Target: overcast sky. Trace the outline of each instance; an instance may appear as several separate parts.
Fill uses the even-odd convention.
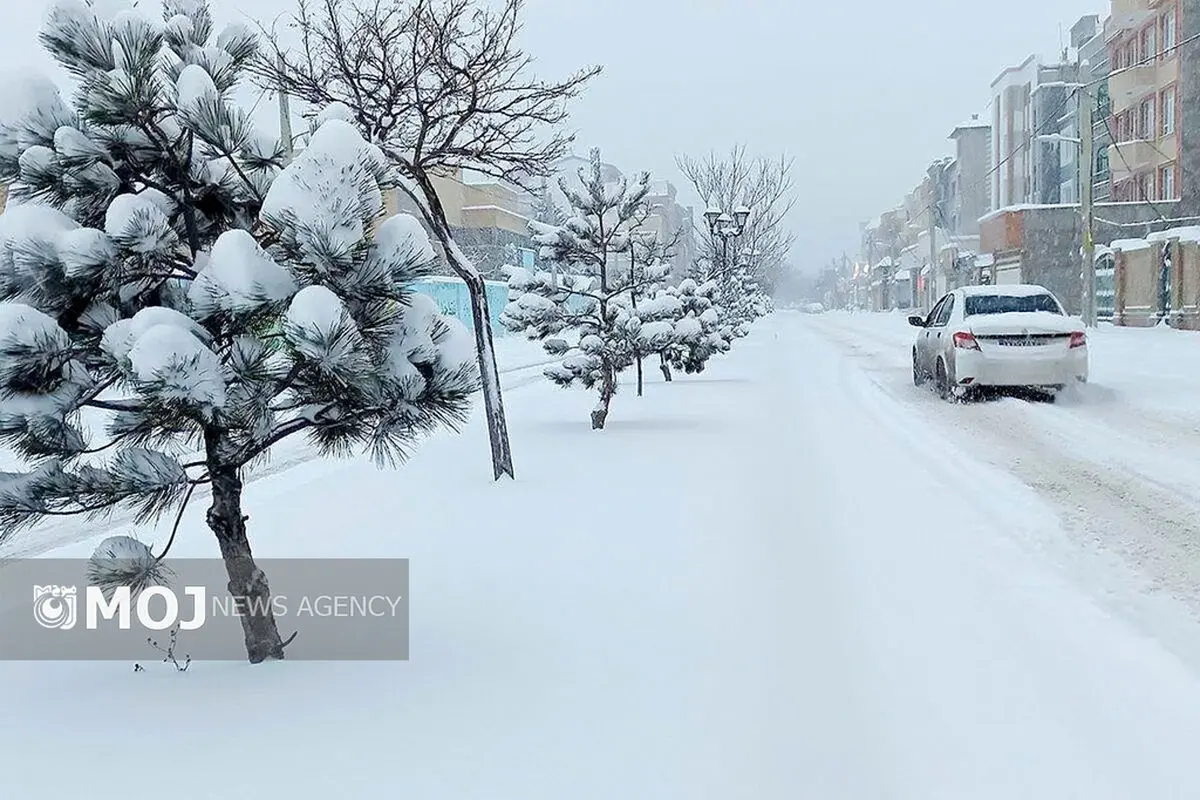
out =
[[[572,108],[580,155],[594,145],[602,148],[605,159],[630,172],[643,169],[682,184],[673,164],[676,153],[704,154],[742,141],[753,153],[793,155],[799,199],[791,222],[798,236],[793,261],[806,270],[816,269],[845,251],[855,256],[859,223],[894,205],[918,182],[928,162],[951,151],[946,137],[955,124],[987,109],[990,81],[1004,68],[1034,52],[1052,56],[1080,15],[1107,12],[1105,0],[1007,0],[1001,5],[968,0],[868,0],[857,2],[814,2],[810,0],[527,0],[524,41],[543,77],[558,77],[587,64],[603,64],[604,71]],[[46,63],[35,37],[49,3],[39,0],[7,1],[0,29],[0,51],[7,66]],[[230,21],[250,13],[267,20],[293,7],[291,0],[222,0],[213,4],[218,17]]]

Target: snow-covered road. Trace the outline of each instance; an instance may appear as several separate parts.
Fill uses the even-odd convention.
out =
[[[181,676],[167,667],[134,674],[126,664],[0,664],[5,725],[0,727],[0,796],[129,797],[108,748],[55,749],[56,737],[103,719],[104,739],[135,755],[138,786],[170,786],[188,800],[238,795],[299,800],[383,794],[434,800],[641,800],[963,800],[1173,800],[1200,797],[1194,750],[1200,735],[1200,626],[1189,613],[1188,581],[1200,573],[1189,546],[1196,455],[1184,371],[1148,386],[1154,371],[1145,359],[1125,373],[1127,332],[1095,337],[1095,386],[1056,406],[1008,400],[971,406],[947,405],[910,385],[903,317],[778,314],[701,376],[650,384],[643,399],[624,386],[603,434],[588,430],[589,395],[518,380],[507,396],[519,481],[490,483],[484,429],[477,417],[461,437],[436,436],[397,474],[363,464],[304,462],[250,484],[246,498],[256,553],[266,557],[402,556],[412,558],[412,661],[400,664],[197,664]],[[214,555],[198,509],[177,542],[177,557]],[[86,555],[96,538],[81,531],[63,555]],[[1186,352],[1188,340],[1164,336],[1162,346]]]
[[[1161,330],[1100,329],[1091,335],[1092,383],[1064,395],[1054,405],[1009,398],[952,407],[910,384],[912,331],[900,314],[829,314],[792,320],[800,329],[831,345],[870,379],[875,391],[912,414],[916,426],[950,439],[974,457],[1006,471],[1032,489],[1055,510],[1075,546],[1094,553],[1103,553],[1137,571],[1144,588],[1183,600],[1200,614],[1200,334]]]
[[[825,767],[825,782],[814,785],[811,765],[795,775],[806,796],[938,798],[1067,798],[1194,797],[1200,790],[1188,742],[1200,732],[1200,686],[1193,662],[1176,652],[1194,652],[1197,632],[1180,608],[1169,602],[1151,603],[1138,594],[1134,577],[1101,554],[1079,549],[1060,524],[1062,507],[1082,506],[1081,517],[1100,516],[1118,501],[1088,509],[1101,488],[1069,482],[1025,484],[1031,468],[1047,475],[1084,460],[1076,449],[1055,454],[1034,421],[1061,412],[1054,406],[1011,401],[975,408],[943,406],[906,383],[910,374],[885,358],[886,348],[867,336],[873,323],[780,315],[769,346],[780,379],[758,419],[792,419],[786,427],[763,424],[764,461],[779,465],[768,488],[780,519],[791,517],[795,541],[779,552],[781,614],[775,632],[797,631],[776,681],[793,687],[791,711],[807,733],[806,749]],[[984,463],[995,440],[1006,440],[1029,467],[1011,472]],[[1099,450],[1091,469],[1124,465],[1113,451]],[[1147,538],[1176,536],[1147,518]],[[1056,497],[1050,485],[1075,494]],[[958,416],[940,424],[930,416]]]

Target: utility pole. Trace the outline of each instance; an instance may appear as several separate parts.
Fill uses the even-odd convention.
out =
[[[937,298],[941,291],[939,277],[941,270],[938,261],[938,252],[936,232],[937,228],[937,187],[935,182],[931,180],[931,201],[929,208],[930,267],[929,279],[934,282],[934,292],[930,293],[929,303],[932,304]],[[922,307],[924,307],[924,298],[922,298]]]
[[[1082,258],[1083,262],[1083,320],[1086,327],[1097,326],[1096,285],[1093,198],[1094,166],[1095,162],[1093,120],[1094,99],[1085,86],[1078,88],[1079,95],[1080,159],[1079,167],[1081,208],[1083,232]],[[1081,73],[1086,74],[1087,61],[1081,63]]]

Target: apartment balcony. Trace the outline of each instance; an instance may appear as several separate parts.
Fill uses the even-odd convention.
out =
[[[1133,106],[1146,96],[1178,81],[1180,72],[1178,58],[1171,57],[1166,59],[1139,65],[1119,71],[1108,79],[1112,113],[1119,113]]]
[[[1105,23],[1104,32],[1105,40],[1109,41],[1125,33],[1140,29],[1143,25],[1153,17],[1155,13],[1150,0],[1112,0],[1109,19]]]
[[[1135,175],[1154,170],[1172,160],[1174,145],[1173,140],[1164,140],[1160,143],[1150,141],[1136,140],[1109,145],[1109,167],[1114,182],[1119,182]]]

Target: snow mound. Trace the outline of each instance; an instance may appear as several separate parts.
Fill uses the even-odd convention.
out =
[[[208,334],[199,324],[184,314],[171,308],[155,306],[142,309],[131,318],[117,321],[107,327],[101,339],[101,349],[119,362],[128,357],[135,344],[152,328],[163,325],[174,326],[204,342],[208,342]]]
[[[270,257],[249,232],[237,228],[224,232],[215,242],[203,268],[189,290],[188,299],[204,318],[218,311],[241,313],[255,310],[265,304],[283,301],[296,292],[297,284],[289,272]]]
[[[323,336],[332,333],[342,326],[347,318],[347,313],[343,303],[331,290],[324,286],[314,285],[300,290],[293,298],[286,315],[286,321],[297,329],[311,331]]]
[[[437,260],[437,255],[421,223],[411,214],[399,213],[388,218],[380,225],[375,235],[375,245],[380,257],[401,260],[407,255],[424,262],[431,262]]]
[[[215,409],[223,406],[227,397],[222,365],[217,357],[198,337],[176,324],[158,324],[152,326],[137,339],[127,355],[132,378],[148,386],[153,394],[163,400],[180,402],[208,409]]]
[[[28,305],[12,302],[0,302],[0,349],[10,352],[14,350],[42,350],[48,345],[58,350],[66,350],[70,345],[69,336],[52,317]]]
[[[276,177],[265,197],[261,212],[263,219],[303,233],[297,244],[309,260],[320,263],[319,253],[331,249],[348,251],[367,238],[367,224],[380,216],[384,209],[382,192],[372,176],[369,165],[383,156],[365,141],[354,127],[341,120],[329,120],[317,130],[308,146]],[[282,225],[283,220],[295,220],[290,225]]]

